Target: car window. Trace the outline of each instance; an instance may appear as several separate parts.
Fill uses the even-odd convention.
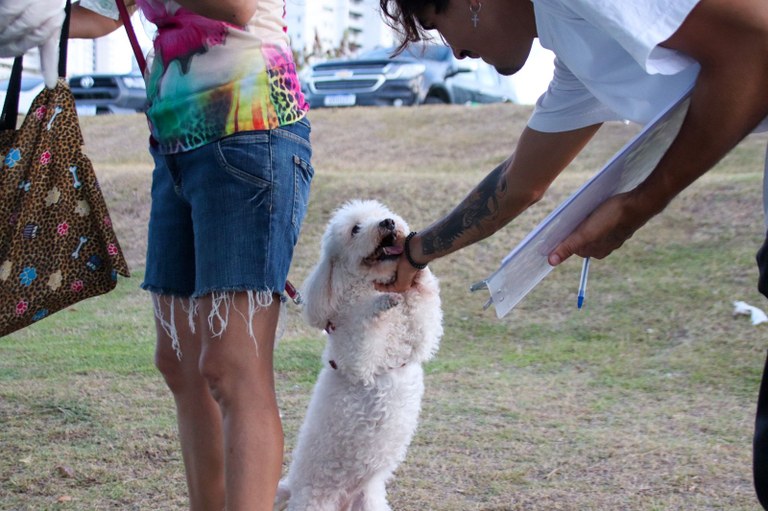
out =
[[[422,48],[412,48],[405,51],[417,57],[424,58],[430,60],[443,61],[450,57],[452,51],[447,46],[429,45]]]

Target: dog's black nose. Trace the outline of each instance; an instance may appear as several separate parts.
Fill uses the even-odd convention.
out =
[[[380,222],[379,226],[387,230],[392,231],[395,229],[395,221],[392,219],[388,218]]]

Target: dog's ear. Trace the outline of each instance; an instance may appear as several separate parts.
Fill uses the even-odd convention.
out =
[[[302,292],[304,299],[303,315],[308,324],[317,328],[325,329],[331,317],[336,309],[338,293],[334,292],[338,284],[334,280],[334,270],[332,261],[330,257],[323,257],[304,282]]]

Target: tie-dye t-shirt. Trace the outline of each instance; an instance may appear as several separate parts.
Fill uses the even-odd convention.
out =
[[[172,0],[135,0],[147,20],[157,26],[153,55],[149,56],[145,75],[149,105],[147,112],[151,133],[163,154],[188,151],[240,131],[271,129],[296,122],[306,114],[308,106],[301,91],[283,19],[285,0],[260,0],[255,15],[246,28],[200,16],[182,7]],[[106,1],[114,5],[114,0],[84,0],[80,4],[90,8],[89,3],[102,4],[101,12]]]

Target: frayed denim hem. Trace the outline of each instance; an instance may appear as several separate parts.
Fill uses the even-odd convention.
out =
[[[172,347],[176,353],[178,359],[181,360],[182,356],[177,326],[175,305],[178,299],[181,303],[182,310],[187,314],[187,320],[190,331],[194,334],[196,330],[194,318],[197,314],[198,304],[196,298],[159,294],[152,292],[152,297],[154,313],[157,322],[172,342]],[[170,312],[169,317],[165,318],[159,303],[162,299]]]
[[[207,318],[208,328],[212,338],[221,337],[224,333],[229,322],[232,311],[237,312],[242,319],[247,323],[249,337],[253,340],[258,352],[258,343],[253,330],[253,320],[256,313],[261,310],[269,307],[274,303],[275,297],[273,292],[269,290],[256,291],[252,290],[240,291],[232,290],[230,291],[217,291],[210,293],[211,299],[211,309]],[[172,294],[162,294],[149,289],[152,297],[155,318],[165,333],[171,340],[173,348],[179,360],[183,357],[178,331],[176,313],[176,300],[180,301],[181,307],[187,317],[188,326],[192,334],[196,333],[195,318],[199,312],[199,296],[185,297]],[[275,343],[281,335],[284,329],[285,296],[280,293],[279,298],[281,304],[277,330],[275,334]],[[241,311],[235,306],[233,301],[234,293],[247,293],[248,301],[248,311]],[[161,307],[161,300],[170,312],[166,318]]]
[[[211,293],[212,301],[211,311],[207,319],[210,333],[211,332],[212,337],[221,337],[225,330],[229,320],[231,310],[235,311],[247,322],[249,337],[255,340],[255,336],[253,330],[253,317],[257,311],[267,308],[273,304],[274,300],[272,291],[246,291],[248,298],[248,306],[247,317],[242,312],[233,306],[233,295],[237,291],[219,291]],[[217,319],[219,327],[214,326]]]

